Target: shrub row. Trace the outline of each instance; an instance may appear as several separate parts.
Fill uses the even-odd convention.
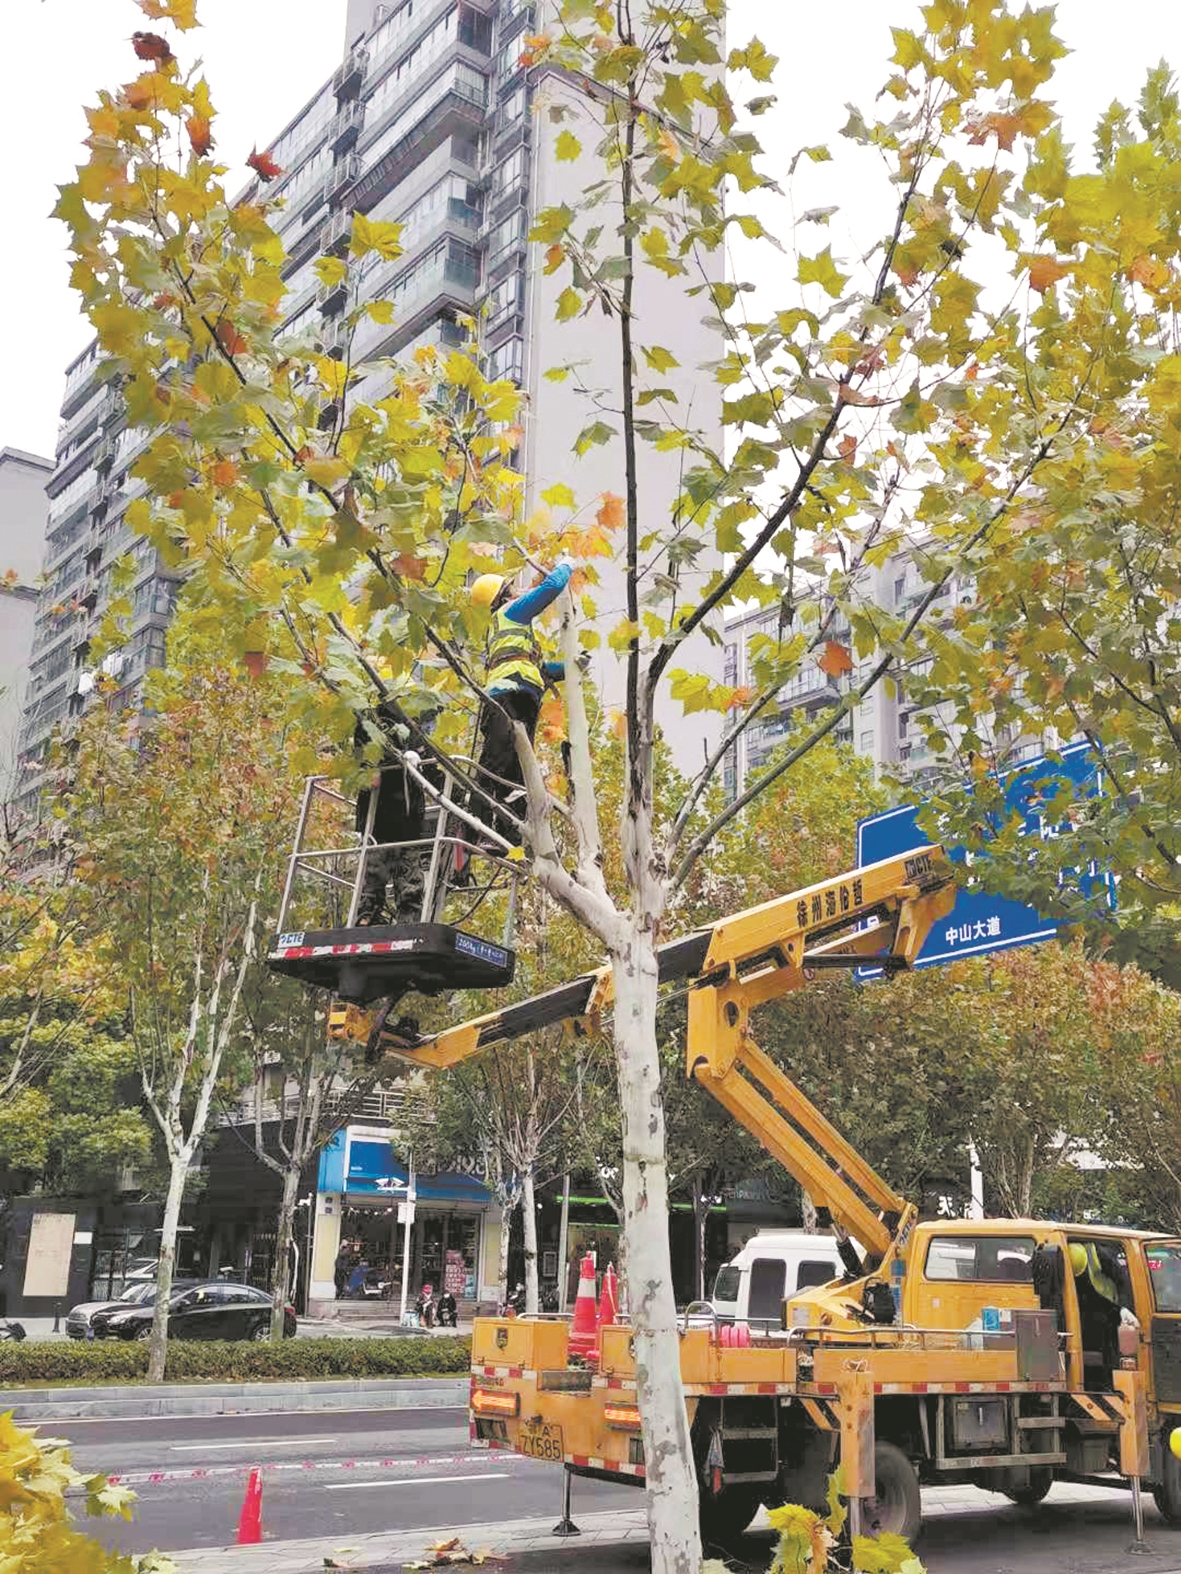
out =
[[[293,1339],[277,1344],[213,1341],[171,1341],[165,1378],[170,1381],[248,1381],[272,1379],[294,1381],[346,1377],[350,1378],[431,1377],[466,1372],[470,1364],[470,1339],[461,1338],[409,1338]],[[123,1341],[73,1342],[28,1340],[23,1343],[0,1342],[0,1389],[38,1382],[121,1382],[142,1380],[147,1368],[147,1345]]]

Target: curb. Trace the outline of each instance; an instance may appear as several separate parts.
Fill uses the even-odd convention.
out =
[[[464,1374],[432,1379],[346,1379],[294,1382],[200,1383],[126,1387],[61,1387],[9,1391],[4,1394],[4,1409],[14,1409],[16,1421],[23,1423],[74,1419],[192,1417],[267,1412],[437,1408],[467,1409],[470,1377]]]

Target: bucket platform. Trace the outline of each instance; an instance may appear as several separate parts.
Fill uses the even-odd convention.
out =
[[[408,842],[377,843],[372,832],[376,794],[371,794],[367,828],[356,831],[356,802],[342,793],[336,780],[321,776],[307,781],[293,850],[289,859],[277,930],[268,949],[267,962],[271,970],[332,991],[344,1001],[364,1006],[383,999],[395,1002],[410,992],[430,996],[453,991],[498,989],[511,982],[516,964],[512,941],[522,863],[485,847],[453,801],[450,782],[427,807],[423,838]],[[396,882],[395,868],[413,870],[414,908],[393,922],[357,923],[368,873],[375,858]]]
[[[512,982],[515,964],[514,951],[446,923],[360,926],[346,929],[285,932],[277,936],[267,959],[272,970],[330,990],[344,1000],[361,1005],[411,992],[429,996],[457,989],[495,989]]]

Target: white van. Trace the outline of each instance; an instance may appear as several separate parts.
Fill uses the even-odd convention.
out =
[[[832,1235],[810,1234],[798,1229],[758,1232],[716,1276],[711,1303],[719,1323],[745,1323],[780,1328],[783,1301],[809,1287],[826,1283],[845,1273],[835,1239]]]

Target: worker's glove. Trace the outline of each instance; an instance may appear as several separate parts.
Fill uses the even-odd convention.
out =
[[[589,671],[592,661],[592,653],[588,650],[582,650],[577,657],[577,665],[580,672],[585,675]]]
[[[1120,1321],[1122,1325],[1133,1328],[1138,1330],[1141,1326],[1140,1321],[1130,1309],[1125,1307],[1120,1309]]]
[[[417,751],[411,750],[407,750],[403,752],[403,760],[406,766],[416,770],[421,767],[421,756]]]

